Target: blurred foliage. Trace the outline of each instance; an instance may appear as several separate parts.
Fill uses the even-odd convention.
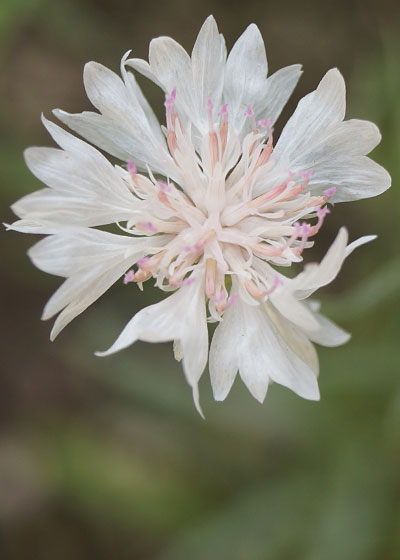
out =
[[[192,405],[190,391],[168,345],[141,344],[107,360],[94,357],[92,351],[107,347],[135,310],[156,298],[151,289],[141,294],[131,286],[115,285],[109,294],[74,322],[52,346],[48,341],[49,324],[39,323],[40,309],[59,282],[34,269],[23,254],[33,239],[4,231],[2,267],[2,388],[0,399],[0,558],[6,560],[134,559],[147,560],[398,560],[400,553],[400,365],[398,343],[400,329],[399,190],[400,103],[399,42],[395,34],[399,13],[396,2],[309,2],[309,10],[293,0],[281,4],[251,0],[245,6],[240,1],[169,2],[158,6],[125,0],[2,0],[0,7],[0,127],[1,205],[5,222],[13,220],[7,205],[40,185],[24,167],[21,152],[27,144],[51,144],[40,126],[39,113],[60,106],[76,112],[88,107],[81,83],[81,68],[85,60],[96,59],[116,69],[120,55],[131,47],[137,56],[145,56],[149,39],[160,34],[170,34],[189,47],[204,18],[213,11],[229,45],[250,20],[257,21],[263,33],[273,69],[297,61],[305,62],[305,75],[282,120],[289,115],[300,95],[312,89],[328,66],[338,65],[347,77],[350,117],[371,119],[379,124],[384,138],[373,157],[391,171],[395,188],[379,198],[335,208],[312,258],[319,258],[341,224],[348,225],[352,238],[367,233],[378,233],[378,240],[354,253],[334,287],[320,294],[324,310],[354,335],[349,344],[339,349],[320,349],[322,402],[310,403],[275,385],[261,407],[238,381],[224,404],[213,403],[206,373],[200,381],[206,423],[199,418]],[[160,100],[153,88],[143,85],[153,104]]]

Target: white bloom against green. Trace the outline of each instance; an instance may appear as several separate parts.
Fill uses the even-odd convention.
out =
[[[339,70],[329,70],[315,91],[304,97],[274,145],[273,125],[301,75],[300,65],[288,66],[267,78],[267,61],[262,37],[254,23],[248,27],[227,56],[225,44],[212,17],[207,18],[198,36],[191,56],[171,38],[159,37],[150,43],[149,62],[124,56],[121,66],[122,78],[95,62],[87,63],[84,73],[85,90],[98,112],[71,114],[56,109],[55,115],[78,134],[124,163],[113,166],[97,149],[43,118],[43,123],[60,148],[29,148],[25,159],[32,172],[49,187],[22,198],[12,208],[20,219],[10,227],[15,230],[48,235],[28,252],[36,267],[67,279],[45,305],[44,320],[59,314],[52,331],[52,338],[123,276],[124,284],[151,282],[170,295],[160,302],[137,312],[105,355],[124,349],[138,340],[153,342],[174,341],[175,358],[181,360],[198,409],[198,382],[208,362],[215,399],[225,399],[238,372],[255,398],[262,402],[272,381],[288,387],[304,398],[318,400],[318,359],[312,342],[332,347],[346,342],[349,335],[320,314],[315,303],[305,301],[311,294],[334,279],[350,251],[374,237],[364,237],[348,245],[348,233],[342,228],[321,263],[309,265],[292,280],[282,275],[283,268],[302,261],[329,212],[327,204],[375,196],[389,187],[391,179],[385,170],[366,156],[381,140],[376,125],[360,120],[345,121],[345,85]],[[165,91],[165,125],[160,125],[136,82],[132,69],[149,78]],[[121,231],[116,235],[97,228],[117,222]],[[209,349],[207,321],[218,323]]]

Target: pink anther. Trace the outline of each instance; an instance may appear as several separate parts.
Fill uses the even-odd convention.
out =
[[[251,123],[252,129],[253,132],[256,133],[258,132],[257,125],[255,118],[253,109],[251,105],[248,105],[246,110],[244,114],[248,117]]]
[[[156,233],[159,231],[158,230],[154,225],[152,222],[137,222],[135,225],[136,229],[137,229],[144,232]]]
[[[133,270],[132,269],[125,273],[123,280],[123,284],[127,285],[129,283],[134,282],[134,274],[135,274]]]
[[[150,257],[146,256],[137,261],[136,264],[139,268],[142,268],[150,259]]]
[[[169,185],[163,181],[157,181],[157,183],[159,187],[162,192],[170,192],[171,190],[171,189],[170,185]]]
[[[221,108],[219,112],[218,111],[218,116],[227,117],[228,115],[228,103],[225,103]]]
[[[128,171],[133,178],[137,175],[137,170],[136,166],[132,160],[128,160],[127,165],[127,167]]]
[[[176,86],[171,92],[171,94],[168,94],[168,92],[165,96],[165,106],[167,109],[168,110],[172,110],[173,107],[175,103],[176,97]]]
[[[336,192],[338,188],[339,187],[334,186],[330,188],[323,191],[323,193],[327,198],[331,198]]]

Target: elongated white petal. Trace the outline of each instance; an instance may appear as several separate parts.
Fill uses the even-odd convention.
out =
[[[257,108],[266,92],[266,79],[268,71],[268,67],[264,43],[258,28],[255,24],[251,24],[239,38],[233,47],[228,57],[226,65],[224,92],[224,96],[228,104],[236,130],[240,131],[245,121],[245,109],[247,105],[251,105]]]
[[[314,173],[309,183],[311,188],[315,193],[319,193],[328,187],[333,186],[338,188],[331,200],[333,202],[344,202],[376,196],[380,194],[389,188],[391,184],[391,178],[388,172],[381,166],[366,156],[342,156],[335,159],[333,156],[330,160],[327,152],[325,159],[313,167]],[[306,164],[303,169],[311,169],[311,164],[308,168]]]
[[[250,307],[238,300],[225,314],[223,321],[227,324],[218,326],[215,335],[218,335],[215,346],[212,340],[210,352],[210,372],[213,389],[216,399],[223,399],[226,395],[232,382],[234,368],[239,371],[244,382],[254,397],[261,402],[264,400],[270,381],[274,381],[289,388],[304,398],[315,400],[319,400],[319,392],[315,374],[310,367],[297,356],[281,336],[266,312],[258,307]]]
[[[206,319],[203,281],[199,277],[191,285],[182,287],[172,295],[160,302],[145,308],[138,312],[128,323],[112,346],[106,352],[97,352],[98,356],[106,356],[126,348],[139,340],[147,342],[163,342],[177,340],[183,357],[183,367],[186,378],[193,390],[193,396],[198,410],[202,414],[199,404],[197,385],[206,365],[208,356],[208,336]]]
[[[46,320],[65,308],[63,314],[59,317],[53,330],[53,337],[77,315],[83,311],[97,299],[138,259],[145,255],[152,247],[156,247],[165,243],[163,236],[151,239],[145,238],[140,239],[116,235],[102,231],[83,228],[74,228],[43,239],[31,248],[28,253],[33,263],[40,269],[48,273],[68,278],[46,303],[42,318]]]
[[[42,181],[51,188],[35,192],[22,198],[11,207],[20,218],[59,224],[94,226],[130,219],[139,206],[122,177],[123,171],[114,167],[95,149],[47,120],[43,119],[45,125],[56,140],[65,150],[50,148],[30,148],[25,151],[25,160],[30,170]]]
[[[345,228],[341,228],[335,240],[320,263],[307,265],[302,273],[301,273],[289,283],[294,291],[296,298],[301,299],[308,297],[316,290],[332,282],[339,272],[346,257],[356,248],[375,239],[377,236],[364,236],[353,242],[347,246],[348,235]]]
[[[319,313],[315,312],[315,316],[319,324],[319,329],[316,331],[305,331],[309,339],[318,344],[329,347],[335,347],[346,343],[350,339],[351,335],[326,317]]]
[[[224,70],[226,53],[218,32],[218,28],[214,18],[210,15],[204,23],[194,45],[192,53],[192,67],[193,81],[198,119],[193,119],[198,129],[204,133],[208,132],[208,122],[207,113],[208,99],[210,98],[214,106],[216,114],[221,104],[222,91],[224,84]]]
[[[310,152],[321,137],[326,135],[329,130],[343,120],[345,112],[345,84],[342,76],[337,69],[331,69],[323,78],[315,91],[305,96],[299,103],[297,108],[285,127],[276,145],[276,152],[282,157],[292,161],[298,159],[304,154]]]
[[[267,78],[266,83],[265,91],[260,97],[253,102],[256,118],[261,120],[266,118],[270,119],[272,126],[278,118],[283,108],[292,94],[302,73],[302,67],[299,63],[282,68]]]

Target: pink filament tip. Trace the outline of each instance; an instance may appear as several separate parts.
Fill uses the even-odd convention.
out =
[[[137,222],[136,225],[137,228],[143,230],[147,230],[154,233],[157,233],[158,230],[157,229],[152,222]]]
[[[211,111],[213,110],[213,106],[214,107],[210,96],[209,95],[207,101],[207,105],[208,111],[212,112]]]
[[[254,113],[251,105],[248,105],[246,110],[244,114],[246,114],[244,115],[250,117],[254,116]]]
[[[261,127],[266,129],[268,132],[270,129],[270,127],[272,123],[272,118],[268,118],[261,120],[257,122],[257,125],[261,126]]]
[[[329,198],[333,196],[336,192],[338,187],[334,186],[324,191],[323,192],[324,195]]]
[[[125,273],[124,277],[123,282],[125,285],[134,281],[134,272],[132,269]]]
[[[159,187],[162,192],[169,192],[171,191],[171,187],[166,183],[162,181],[159,181],[157,182]]]
[[[301,174],[306,181],[310,179],[314,174],[316,172],[312,171],[309,171],[305,172],[301,173]]]
[[[330,213],[330,209],[329,208],[325,206],[325,207],[317,209],[317,216],[321,219],[323,219],[326,215]]]
[[[166,94],[165,99],[165,105],[167,109],[172,109],[174,105],[176,98],[176,87],[172,90],[171,94]]]
[[[150,257],[146,256],[140,259],[136,262],[136,265],[140,268],[147,263],[150,259]]]
[[[192,284],[196,281],[196,279],[192,277],[190,277],[182,281],[181,286],[188,286]]]
[[[129,172],[132,176],[135,176],[137,173],[137,169],[134,163],[130,160],[128,160],[127,164],[127,168]]]
[[[238,298],[238,294],[236,293],[234,293],[228,298],[227,303],[227,307],[228,307],[234,304]]]
[[[218,117],[219,116],[227,115],[228,111],[228,103],[225,103],[222,107],[218,113]]]

